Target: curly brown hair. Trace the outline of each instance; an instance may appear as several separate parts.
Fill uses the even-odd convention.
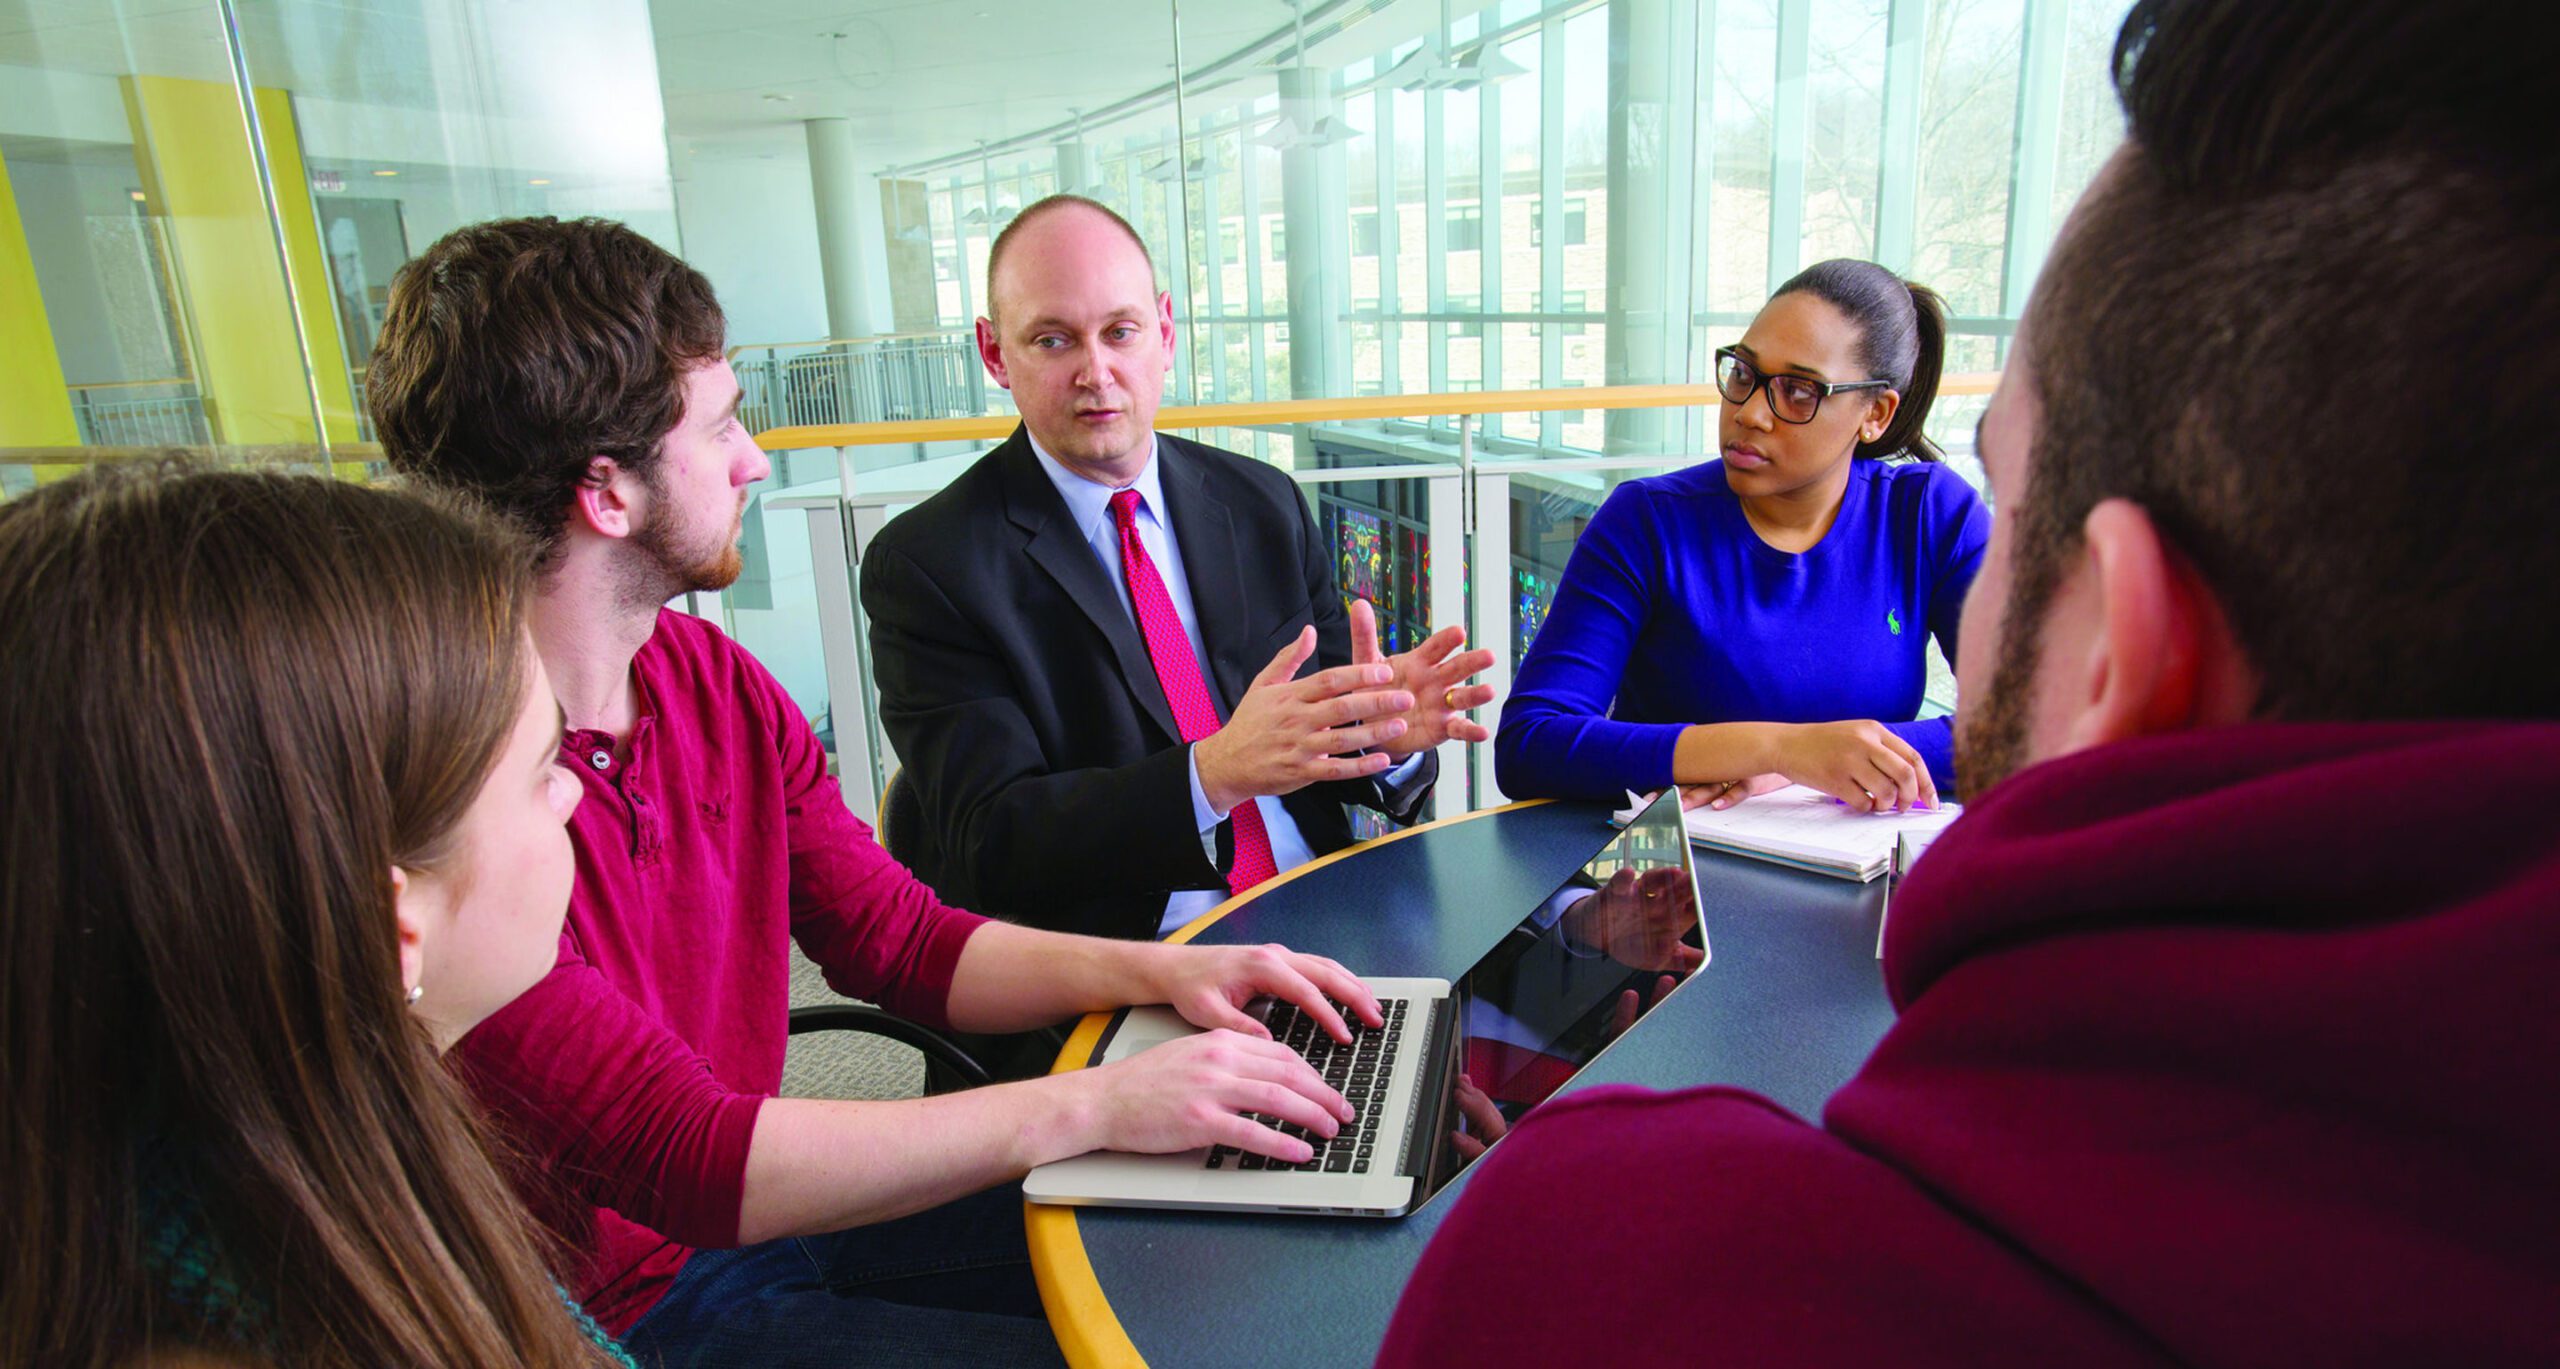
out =
[[[452,231],[399,271],[368,375],[369,411],[390,463],[400,471],[472,492],[555,552],[564,533],[568,506],[598,456],[648,479],[663,439],[682,417],[684,374],[722,357],[726,319],[703,275],[626,225],[606,220],[539,217],[489,221]]]

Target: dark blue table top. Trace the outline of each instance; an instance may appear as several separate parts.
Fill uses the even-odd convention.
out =
[[[1364,1364],[1374,1356],[1405,1278],[1468,1178],[1464,1174],[1421,1210],[1401,1219],[1373,1220],[1092,1208],[1039,1211],[1032,1244],[1046,1282],[1075,1247],[1039,1225],[1070,1219],[1125,1344],[1107,1327],[1065,1325],[1080,1313],[1053,1300],[1051,1313],[1072,1356],[1126,1359],[1129,1345],[1152,1365]],[[1567,1086],[1623,1081],[1665,1088],[1716,1082],[1754,1089],[1808,1117],[1856,1070],[1892,1018],[1874,953],[1885,883],[1855,884],[1700,850],[1695,851],[1711,963]],[[1258,891],[1196,934],[1201,943],[1275,942],[1332,956],[1362,975],[1456,977],[1611,837],[1600,805],[1538,804],[1475,814],[1405,832],[1309,866]]]

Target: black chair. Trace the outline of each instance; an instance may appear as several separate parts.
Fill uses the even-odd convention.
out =
[[[1047,1073],[1065,1042],[1069,1028],[1060,1026],[1016,1034],[952,1033],[947,1041],[965,1056],[972,1056],[977,1077],[942,1066],[928,1050],[925,1092],[932,1094],[953,1092],[997,1079],[1023,1079]],[[902,768],[891,773],[883,790],[877,832],[882,845],[893,858],[912,869],[915,861],[914,835],[926,822],[921,801]]]
[[[946,1092],[990,1083],[990,1073],[968,1051],[941,1032],[868,1005],[845,1003],[798,1007],[789,1011],[788,1035],[797,1036],[814,1032],[844,1030],[874,1035],[902,1043],[922,1053],[927,1061],[927,1092]],[[950,1087],[938,1089],[931,1086],[937,1073],[952,1082]]]
[[[877,833],[881,846],[899,863],[912,869],[914,861],[913,835],[924,823],[922,806],[912,784],[906,782],[902,767],[891,772],[882,793]]]
[[[797,1007],[789,1010],[787,1032],[792,1036],[829,1031],[849,1031],[882,1037],[915,1049],[926,1058],[926,1093],[943,1093],[983,1085],[991,1081],[990,1071],[953,1036],[867,1004],[836,1003]],[[882,821],[877,831],[885,848],[892,828],[890,806],[902,803],[912,812],[913,796],[894,773],[884,797]]]

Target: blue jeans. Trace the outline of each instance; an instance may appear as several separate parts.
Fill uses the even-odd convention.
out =
[[[1029,1270],[1019,1185],[1008,1185],[898,1220],[818,1236],[778,1239],[736,1249],[698,1251],[689,1258],[668,1292],[626,1335],[623,1343],[639,1365],[667,1369],[724,1369],[728,1366],[767,1366],[1063,1364]]]

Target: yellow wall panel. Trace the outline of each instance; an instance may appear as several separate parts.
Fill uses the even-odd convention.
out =
[[[0,447],[77,446],[79,438],[58,355],[5,165],[0,163]]]
[[[298,127],[289,92],[276,88],[255,91],[262,133],[281,211],[288,265],[297,290],[301,325],[318,379],[322,418],[330,444],[352,443],[360,439],[345,347],[335,314],[322,237],[310,195],[310,179],[300,148]]]
[[[287,92],[257,91],[258,112],[285,226],[286,253],[301,289],[304,316],[297,319],[250,153],[235,90],[231,84],[137,75],[122,81],[149,210],[164,219],[178,277],[177,290],[214,440],[228,444],[308,443],[315,438],[302,342],[309,339],[329,441],[354,441],[357,435],[343,349],[332,319],[320,243]]]

